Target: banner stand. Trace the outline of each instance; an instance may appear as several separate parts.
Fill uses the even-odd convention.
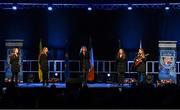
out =
[[[5,70],[5,80],[6,82],[11,80],[11,75],[12,77],[10,62],[9,64],[10,58],[9,58],[11,54],[13,48],[15,48],[15,47],[19,49],[19,56],[20,54],[19,60],[19,64],[21,64],[20,69],[20,73],[19,71],[18,78],[19,82],[23,82],[23,56],[22,58],[23,54],[22,56],[23,52],[23,40],[19,39],[7,39],[6,41],[5,39],[5,44],[7,51],[7,58]]]
[[[159,41],[159,50],[160,54],[159,59],[159,80],[160,80],[165,83],[173,83],[177,84],[176,73],[176,56],[177,58],[176,51],[176,47],[177,41]]]

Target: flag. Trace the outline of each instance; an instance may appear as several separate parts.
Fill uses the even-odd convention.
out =
[[[93,52],[93,48],[91,48],[90,53],[90,63],[91,67],[95,68],[94,67],[94,59]]]
[[[39,62],[38,63],[38,72],[39,80],[41,83],[43,79],[42,78],[42,70],[41,70]],[[40,55],[42,50],[42,42],[40,38],[39,47],[39,56],[38,61],[40,59]]]
[[[121,42],[119,39],[118,41],[119,45],[118,43],[119,50],[121,47],[122,49]]]
[[[142,48],[142,44],[140,39],[140,47],[138,48]]]
[[[89,81],[93,81],[94,79],[94,58],[93,49],[91,43],[91,38],[90,41],[90,70],[88,75],[88,79]]]

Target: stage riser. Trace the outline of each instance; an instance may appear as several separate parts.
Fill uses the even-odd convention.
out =
[[[95,81],[93,82],[100,82],[104,83],[108,82],[117,83],[117,74],[113,74],[109,77],[108,78],[106,73],[100,73],[95,77]],[[36,73],[23,73],[23,79],[25,83],[28,82],[35,82],[33,83],[39,82],[38,78],[38,74]],[[127,74],[129,73],[125,74],[125,78],[137,78],[137,74]],[[160,79],[158,79],[158,74],[151,74],[153,79],[152,82],[155,83],[157,83],[155,82]],[[0,75],[0,80],[1,84],[5,81],[4,78],[5,73],[1,72]],[[73,74],[72,73],[71,78],[77,78],[81,77],[81,75],[76,73],[77,74]],[[180,77],[180,74],[177,74],[177,85],[180,85],[180,79],[179,81]],[[66,82],[64,79],[63,81],[59,81],[62,82]]]

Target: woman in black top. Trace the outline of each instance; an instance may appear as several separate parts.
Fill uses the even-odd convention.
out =
[[[86,46],[82,46],[80,50],[80,63],[83,75],[83,85],[86,85],[87,83],[87,77],[89,70],[90,66],[90,62],[89,53],[88,54]]]
[[[18,48],[13,48],[10,58],[11,69],[12,75],[11,80],[13,83],[15,77],[15,83],[17,86],[18,78],[18,74],[20,71],[19,57],[19,53],[18,55],[19,51]]]
[[[140,48],[134,62],[134,66],[136,71],[138,74],[138,83],[145,83],[146,73],[146,60],[147,60],[144,50],[141,48]]]
[[[42,71],[43,85],[44,87],[45,83],[48,85],[48,48],[46,47],[44,47],[39,57],[39,61],[40,67]]]
[[[117,73],[118,73],[118,82],[119,84],[123,84],[124,82],[125,75],[126,69],[126,57],[125,53],[123,49],[119,49],[119,50],[116,57]]]

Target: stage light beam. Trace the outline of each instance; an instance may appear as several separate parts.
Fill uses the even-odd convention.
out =
[[[55,76],[58,76],[58,73],[55,73]]]
[[[109,77],[112,75],[108,74],[106,75]]]
[[[50,5],[48,8],[49,11],[52,11],[53,9]]]
[[[169,10],[171,8],[167,6],[166,5],[165,10]]]
[[[132,10],[132,7],[130,6],[128,6],[128,10]]]
[[[14,10],[17,10],[17,6],[12,6],[13,11]]]
[[[92,11],[92,7],[88,7],[88,11]]]

